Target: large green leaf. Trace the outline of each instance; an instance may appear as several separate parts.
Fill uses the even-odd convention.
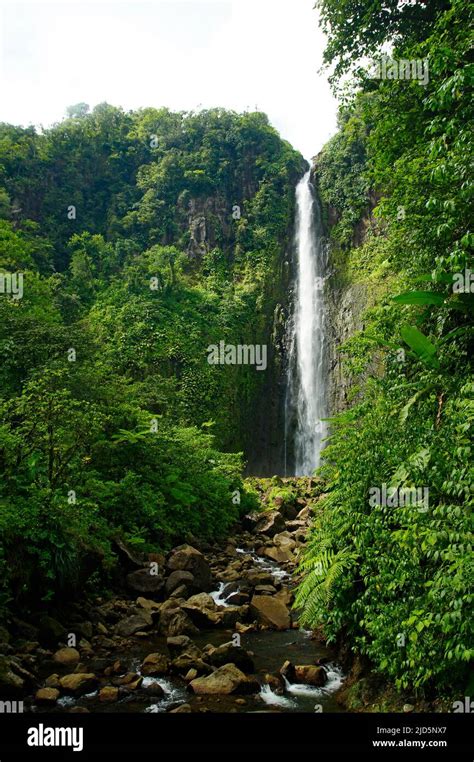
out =
[[[414,326],[405,325],[401,327],[400,332],[403,339],[422,362],[431,367],[435,368],[439,368],[439,362],[436,354],[437,348],[419,329]]]
[[[407,292],[393,297],[393,301],[403,304],[420,305],[430,305],[439,306],[443,304],[446,298],[442,295],[434,292],[426,291],[413,291],[411,292]]]

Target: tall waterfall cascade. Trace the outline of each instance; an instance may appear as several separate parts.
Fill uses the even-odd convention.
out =
[[[324,284],[327,273],[327,248],[324,244],[320,208],[316,200],[308,171],[299,182],[296,189],[296,210],[294,247],[295,253],[295,270],[293,304],[288,329],[288,345],[289,349],[287,387],[285,407],[285,472],[289,475],[311,475],[320,464],[321,454],[327,432],[327,423],[323,420],[327,415],[327,385],[326,328],[324,292]]]

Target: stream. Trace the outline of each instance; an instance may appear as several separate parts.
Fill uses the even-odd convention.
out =
[[[168,675],[164,677],[144,677],[139,689],[124,696],[113,703],[100,702],[98,689],[77,698],[66,694],[57,700],[56,711],[80,711],[124,713],[137,712],[153,713],[169,711],[183,704],[188,704],[192,711],[231,712],[311,712],[320,711],[343,712],[334,695],[343,682],[343,675],[330,649],[318,640],[313,639],[310,631],[292,628],[284,631],[267,629],[244,633],[240,637],[241,646],[252,654],[255,667],[255,675],[260,685],[260,691],[246,696],[228,695],[195,695],[189,691],[185,680],[177,675]],[[121,661],[121,670],[117,678],[130,672],[141,676],[140,666],[147,655],[154,652],[166,653],[166,637],[150,633],[147,637],[136,638],[125,652],[116,652],[113,656]],[[323,687],[293,683],[283,677],[283,688],[278,690],[270,686],[266,678],[267,674],[277,675],[287,659],[293,664],[322,664],[327,672],[327,681]],[[236,548],[236,554],[252,557],[254,568],[271,573],[276,583],[289,583],[291,578],[288,572],[273,561],[259,556],[254,550]],[[233,637],[229,630],[214,629],[201,631],[192,637],[193,643],[202,649],[209,644],[216,647],[228,641]],[[216,604],[227,608],[226,597],[236,592],[236,586],[231,583],[220,582],[210,594]],[[36,712],[49,711],[44,706],[33,704],[30,711]],[[153,695],[158,691],[160,696]]]

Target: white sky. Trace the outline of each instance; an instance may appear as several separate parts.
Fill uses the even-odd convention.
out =
[[[267,113],[272,124],[309,160],[336,130],[336,105],[324,75],[318,74],[325,40],[318,27],[314,0],[134,0],[128,2],[75,0],[15,2],[0,0],[0,121],[47,126],[62,119],[67,106],[83,101],[92,106],[104,101],[127,109],[148,106],[166,106],[173,110],[194,110],[219,106],[240,111],[257,109]]]

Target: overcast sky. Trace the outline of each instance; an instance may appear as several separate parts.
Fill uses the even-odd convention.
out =
[[[104,101],[127,109],[148,106],[166,106],[173,110],[193,110],[219,106],[239,111],[257,108],[267,113],[272,124],[307,158],[311,158],[335,131],[336,105],[324,75],[318,74],[325,39],[318,28],[314,0],[162,0],[117,2],[111,1],[12,2],[0,0],[0,120],[23,125],[34,124],[47,126],[63,118],[67,106],[83,101],[92,106]]]

